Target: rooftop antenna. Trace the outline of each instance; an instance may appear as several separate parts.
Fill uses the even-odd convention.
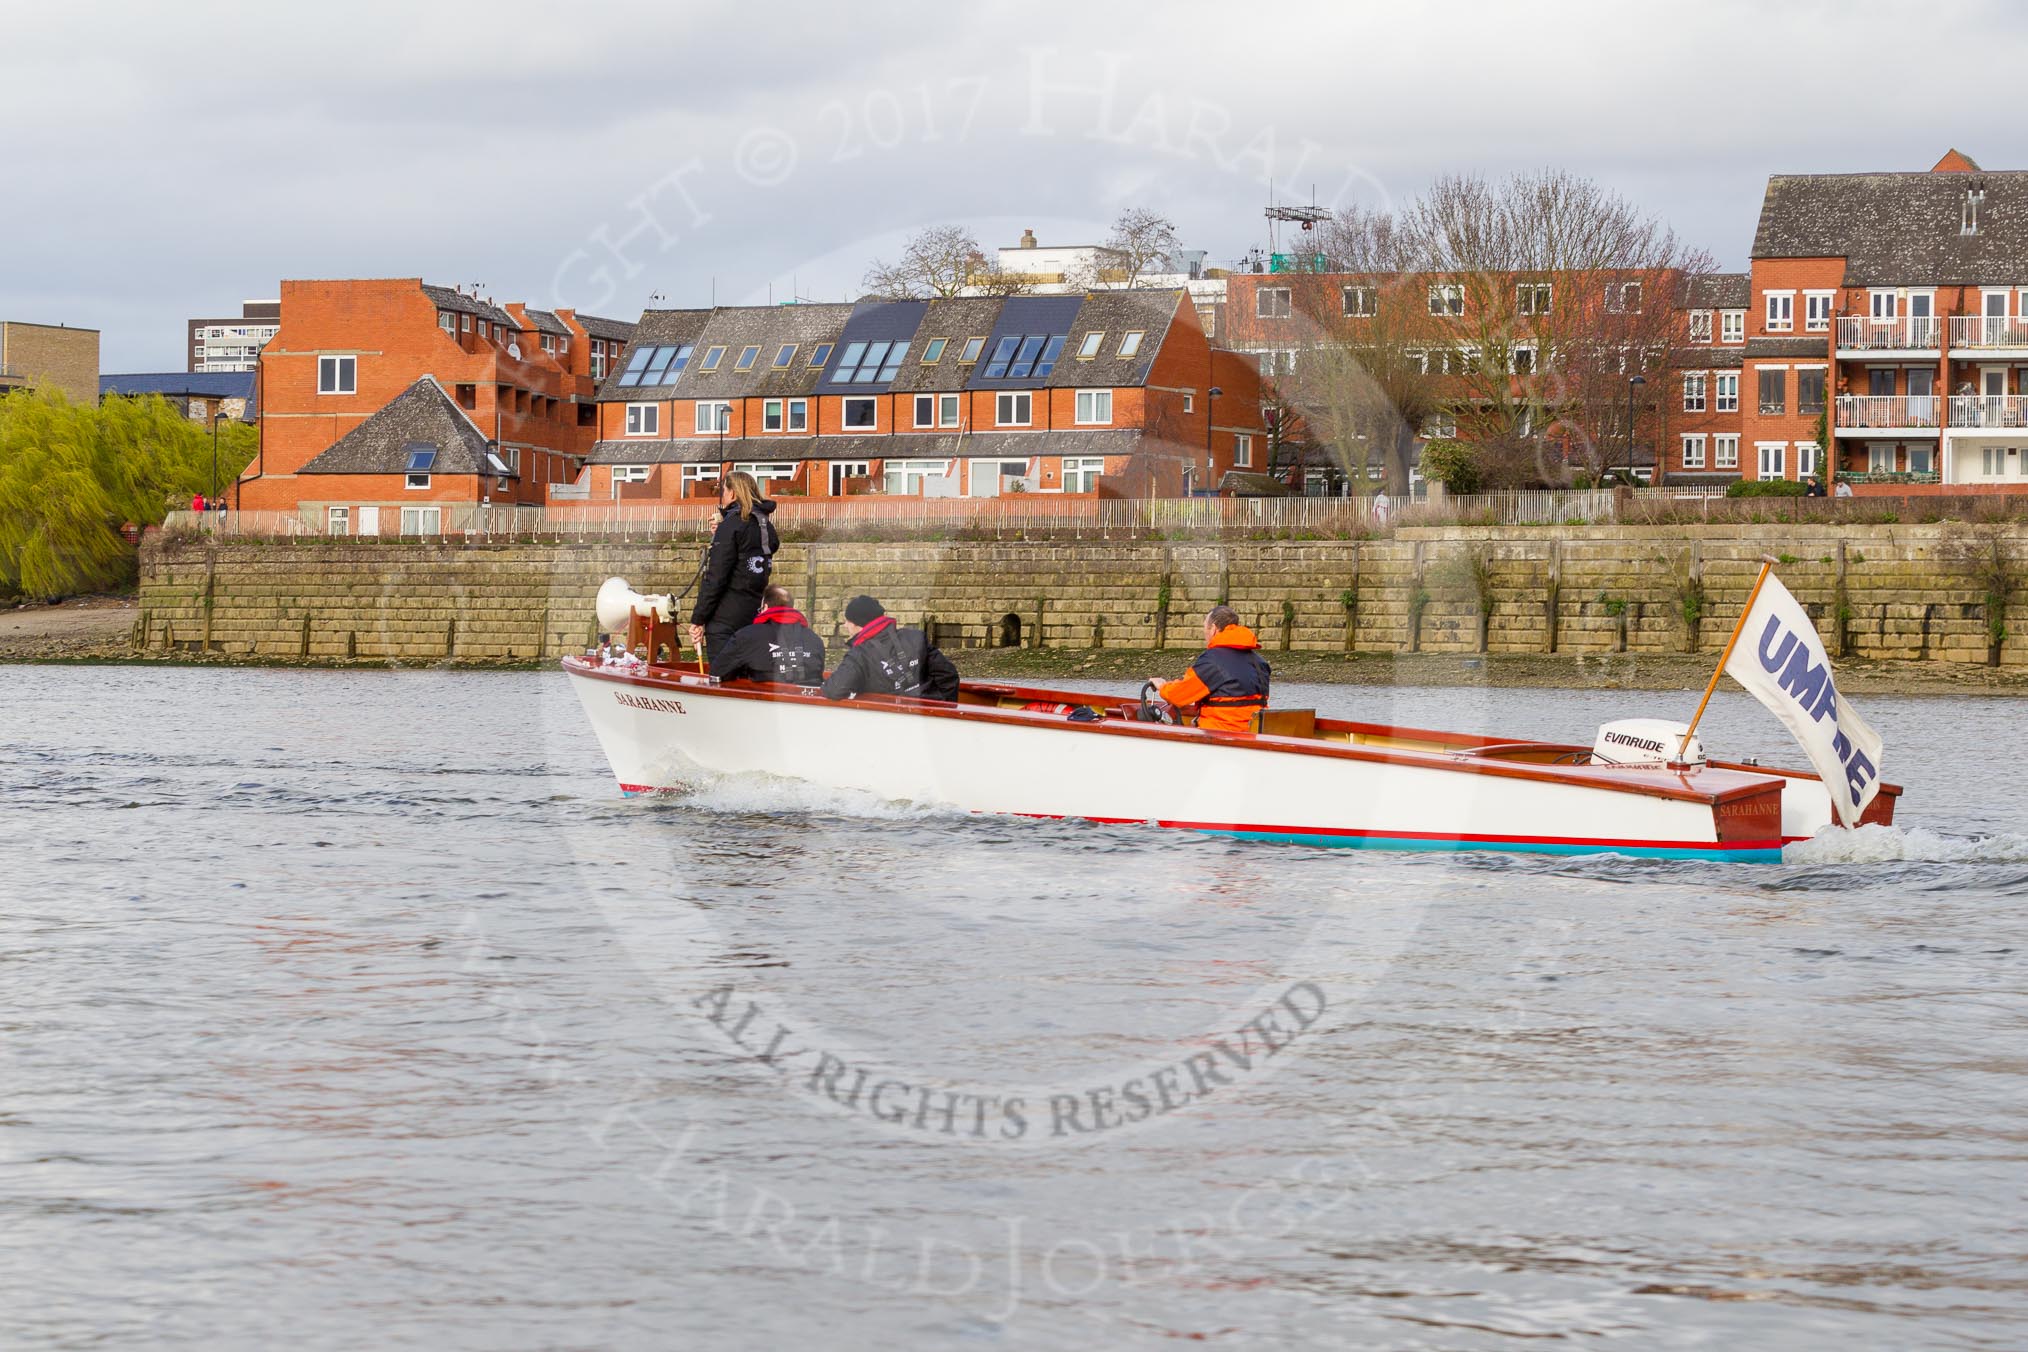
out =
[[[1272,268],[1272,257],[1280,252],[1278,225],[1285,222],[1297,223],[1303,231],[1312,231],[1318,224],[1330,219],[1331,213],[1315,204],[1315,189],[1313,184],[1311,205],[1275,205],[1272,182],[1270,180],[1268,202],[1265,213],[1268,222],[1270,263]]]

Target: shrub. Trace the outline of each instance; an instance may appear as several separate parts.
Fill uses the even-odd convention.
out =
[[[1483,486],[1484,476],[1477,449],[1461,441],[1438,439],[1426,443],[1421,458],[1421,470],[1426,478],[1443,484],[1448,491],[1460,495],[1477,494]]]
[[[1725,495],[1729,498],[1776,497],[1802,497],[1807,486],[1800,481],[1777,480],[1759,481],[1739,480],[1729,484]]]

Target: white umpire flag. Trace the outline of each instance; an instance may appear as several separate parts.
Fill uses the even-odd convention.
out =
[[[1740,626],[1739,637],[1724,670],[1778,716],[1800,743],[1831,794],[1840,824],[1853,827],[1878,790],[1883,743],[1877,733],[1837,694],[1827,654],[1809,617],[1790,592],[1770,573]]]

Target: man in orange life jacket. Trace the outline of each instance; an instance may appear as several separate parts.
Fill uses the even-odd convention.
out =
[[[1166,682],[1154,677],[1161,699],[1180,709],[1194,704],[1199,710],[1197,727],[1224,732],[1254,732],[1257,718],[1267,705],[1270,685],[1270,665],[1258,655],[1259,643],[1253,632],[1239,623],[1238,615],[1230,606],[1220,605],[1208,612],[1205,625],[1206,648],[1180,680]]]

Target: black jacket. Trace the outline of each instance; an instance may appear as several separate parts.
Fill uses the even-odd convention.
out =
[[[959,692],[959,676],[955,666],[916,629],[896,626],[890,617],[882,616],[860,630],[821,689],[826,698],[838,700],[860,693],[891,694],[954,702]]]
[[[789,608],[773,607],[759,611],[754,623],[738,631],[733,638],[710,653],[710,674],[722,680],[742,679],[807,686],[819,684],[824,678],[825,645],[799,612]]]
[[[762,596],[771,575],[772,559],[780,540],[770,518],[777,504],[763,498],[755,502],[753,518],[742,518],[736,503],[723,508],[711,542],[690,622],[711,630],[732,631],[749,624],[761,608]]]

